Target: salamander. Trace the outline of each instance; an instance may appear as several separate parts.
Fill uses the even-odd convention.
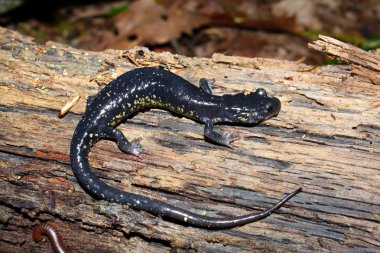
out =
[[[163,109],[194,120],[205,125],[204,130],[204,138],[220,145],[228,146],[237,138],[228,133],[222,133],[214,128],[215,124],[229,123],[238,124],[256,124],[275,116],[279,113],[281,106],[279,99],[267,95],[265,89],[259,88],[254,92],[248,93],[228,94],[221,96],[213,95],[210,82],[203,78],[199,82],[199,88],[181,77],[163,69],[146,67],[132,70],[123,74],[108,84],[88,103],[86,111],[76,127],[72,140],[70,151],[71,165],[75,176],[82,187],[91,195],[96,198],[127,205],[136,210],[142,210],[161,217],[178,221],[188,225],[213,229],[229,228],[242,225],[262,219],[281,207],[287,201],[303,189],[300,188],[291,193],[271,208],[260,213],[225,218],[221,217],[210,217],[197,214],[161,201],[112,187],[100,180],[89,167],[88,155],[92,146],[101,139],[106,139],[115,141],[121,151],[140,157],[142,149],[139,140],[129,141],[120,130],[115,128],[128,117],[144,109],[156,108]]]

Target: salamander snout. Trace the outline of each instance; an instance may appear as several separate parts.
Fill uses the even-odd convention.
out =
[[[266,114],[267,116],[264,118],[268,119],[272,117],[273,117],[277,116],[281,109],[281,103],[279,99],[275,97],[269,99],[271,100],[269,101],[265,104]]]
[[[258,88],[255,92],[247,94],[241,93],[234,95],[223,95],[223,107],[224,105],[222,120],[224,122],[237,122],[247,124],[255,124],[271,118],[278,115],[280,111],[281,107],[281,103],[279,99],[275,97],[268,97],[266,90],[262,88]]]
[[[281,108],[281,104],[279,100],[277,98],[273,97],[268,97],[267,92],[264,88],[259,88],[255,91],[255,95],[257,95],[262,99],[265,101],[264,104],[264,109],[263,114],[264,112],[266,116],[265,119],[268,119],[272,117],[277,116]]]

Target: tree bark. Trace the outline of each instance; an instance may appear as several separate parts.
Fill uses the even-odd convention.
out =
[[[366,59],[357,62],[358,52],[353,50],[344,55],[345,65],[309,66],[302,63],[268,59],[233,57],[216,54],[211,58],[192,58],[164,53],[155,53],[143,48],[126,51],[89,52],[50,42],[45,45],[35,44],[32,39],[1,27],[0,32],[0,89],[1,96],[0,173],[0,252],[50,252],[50,243],[35,243],[31,237],[33,225],[48,221],[54,223],[69,248],[74,252],[251,252],[255,250],[274,252],[319,252],[323,251],[344,252],[378,252],[380,248],[380,185],[379,171],[380,165],[380,87],[376,81],[356,69],[369,70],[376,78],[379,73],[379,54],[366,52]],[[211,216],[233,216],[266,209],[290,192],[302,185],[303,191],[270,217],[255,223],[232,229],[220,230],[209,230],[185,226],[167,221],[144,212],[135,211],[125,206],[93,199],[81,189],[72,173],[69,158],[69,146],[74,129],[85,109],[86,97],[97,93],[99,88],[121,74],[136,67],[163,65],[196,85],[201,77],[215,79],[215,94],[235,93],[263,87],[283,101],[280,115],[255,127],[237,126],[222,126],[221,128],[239,135],[241,139],[233,143],[233,149],[214,145],[203,139],[203,126],[185,118],[179,118],[160,110],[152,110],[137,115],[118,127],[131,139],[142,136],[141,144],[146,152],[141,159],[122,153],[112,141],[100,141],[90,153],[90,166],[104,181],[116,187],[155,198],[189,210]],[[64,105],[78,95],[82,98],[63,119],[58,119],[57,114]],[[310,45],[340,58],[342,50],[332,52],[325,49],[333,46],[327,38]],[[323,40],[326,46],[317,47]]]

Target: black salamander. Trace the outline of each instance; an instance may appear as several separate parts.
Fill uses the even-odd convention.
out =
[[[209,217],[193,213],[166,203],[143,196],[114,188],[101,181],[89,168],[88,155],[92,146],[101,139],[108,139],[116,141],[120,149],[124,152],[138,156],[142,150],[138,141],[128,141],[121,131],[115,128],[119,124],[127,117],[145,108],[158,108],[165,109],[205,124],[204,133],[205,138],[221,145],[228,146],[236,139],[230,134],[223,134],[214,129],[213,125],[226,122],[240,124],[256,124],[277,115],[280,111],[281,103],[277,98],[268,97],[265,90],[261,88],[252,93],[246,94],[227,95],[219,96],[212,95],[211,87],[206,79],[200,79],[200,89],[175,74],[161,69],[151,68],[140,68],[125,73],[106,86],[93,100],[88,102],[87,110],[78,124],[72,139],[70,154],[72,168],[77,179],[83,188],[93,196],[105,200],[127,205],[136,210],[143,210],[158,216],[176,220],[193,226],[209,228],[229,228],[242,225],[259,220],[268,216],[295,195],[300,192],[301,188],[291,193],[271,208],[260,213],[225,218]]]

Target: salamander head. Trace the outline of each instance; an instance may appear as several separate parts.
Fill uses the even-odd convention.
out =
[[[255,124],[271,118],[278,115],[281,108],[281,104],[279,100],[275,97],[268,97],[266,92],[264,88],[259,88],[254,92],[246,95],[241,93],[234,95],[227,95],[223,96],[223,103],[224,107],[223,120],[225,122],[241,123],[250,124]]]

